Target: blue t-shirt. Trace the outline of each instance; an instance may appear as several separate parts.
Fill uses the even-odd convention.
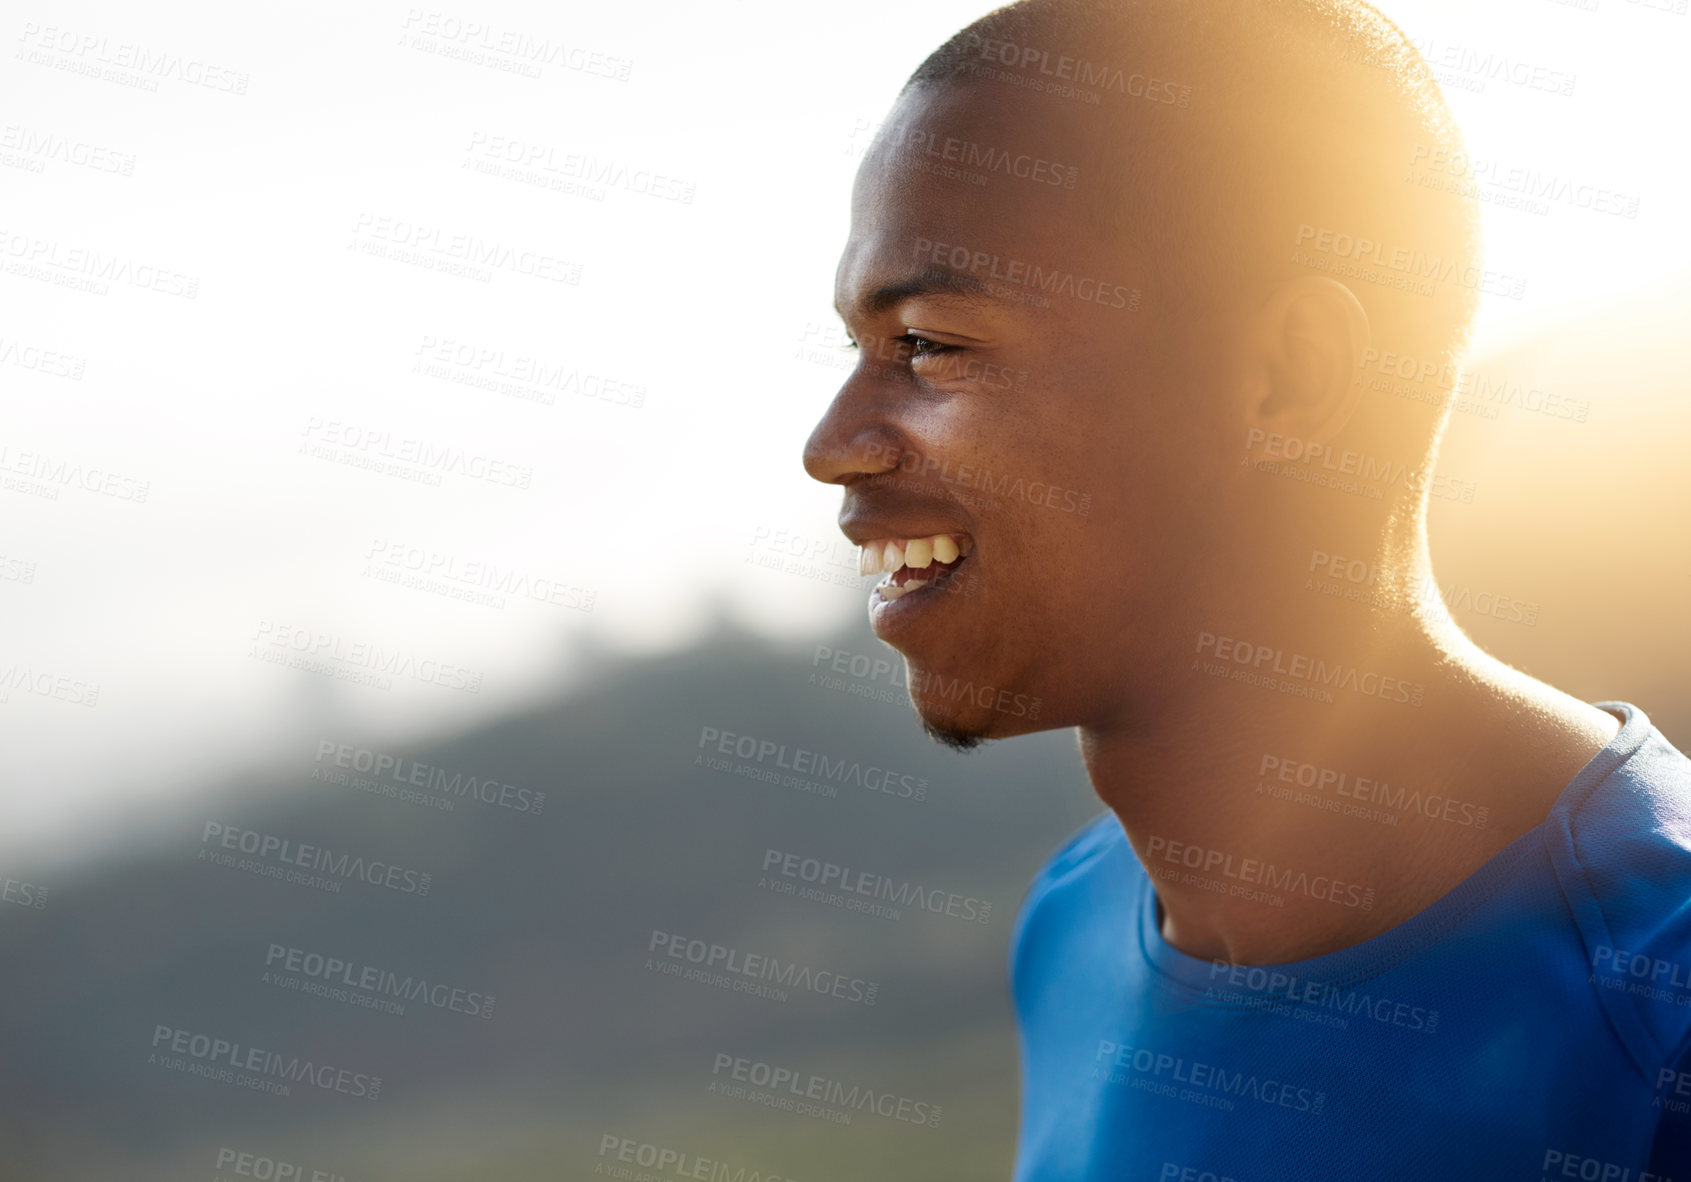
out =
[[[1633,705],[1605,702],[1623,727],[1566,788],[1545,821],[1519,837],[1448,894],[1405,923],[1353,947],[1305,961],[1247,968],[1190,957],[1163,941],[1152,885],[1112,812],[1103,814],[1060,849],[1035,878],[1016,922],[1009,967],[1021,1039],[1022,1113],[1015,1182],[1305,1182],[1587,1179],[1593,1182],[1691,1182],[1691,763]]]

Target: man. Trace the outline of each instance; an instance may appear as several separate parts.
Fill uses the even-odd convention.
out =
[[[1485,654],[1452,623],[1433,583],[1424,527],[1429,496],[1471,496],[1465,482],[1431,472],[1478,292],[1508,287],[1479,264],[1472,199],[1405,179],[1414,160],[1462,148],[1427,66],[1396,27],[1353,0],[1028,0],[985,16],[932,54],[909,81],[858,172],[835,302],[862,356],[805,447],[807,472],[844,488],[841,528],[862,550],[875,633],[907,658],[912,701],[930,735],[959,749],[1038,730],[1072,726],[1105,813],[1056,853],[1032,884],[1013,936],[1011,978],[1023,1043],[1019,1180],[1622,1179],[1691,1174],[1683,1139],[1691,1095],[1691,766],[1631,704],[1582,702]]]

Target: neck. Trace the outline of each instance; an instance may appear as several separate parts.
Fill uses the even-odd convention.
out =
[[[1092,785],[1123,825],[1163,905],[1165,938],[1189,955],[1251,965],[1303,959],[1351,946],[1397,925],[1445,894],[1515,838],[1542,822],[1564,787],[1619,728],[1615,718],[1504,665],[1470,642],[1451,621],[1436,593],[1388,610],[1353,603],[1299,604],[1225,638],[1200,631],[1169,675],[1192,690],[1171,694],[1152,723],[1080,728],[1080,744]],[[1423,559],[1397,571],[1395,585],[1424,589],[1430,571]]]

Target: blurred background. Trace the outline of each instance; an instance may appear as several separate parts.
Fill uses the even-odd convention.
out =
[[[0,4],[0,394],[0,1179],[715,1179],[1007,1177],[1016,1133],[1016,1049],[1004,978],[1010,926],[1028,879],[1055,845],[1098,810],[1067,734],[1045,734],[960,757],[927,742],[906,705],[901,663],[869,635],[855,556],[834,526],[839,494],[804,477],[799,448],[850,364],[830,303],[852,172],[904,77],[982,5],[590,4],[148,6]],[[1629,699],[1684,748],[1691,512],[1685,328],[1691,317],[1691,167],[1682,148],[1691,26],[1684,0],[1389,0],[1383,6],[1435,65],[1472,155],[1412,182],[1472,185],[1484,204],[1488,268],[1525,282],[1487,301],[1440,467],[1475,484],[1473,501],[1432,500],[1436,576],[1458,622],[1495,654],[1587,700]],[[749,1082],[782,1070],[922,1106],[930,1121],[781,1110],[755,1102]],[[967,899],[972,920],[911,904],[882,915],[803,895],[803,866],[829,862],[886,877],[904,897]],[[784,757],[722,758],[723,735],[888,772],[910,793],[875,790],[875,775],[769,782]],[[1573,79],[1554,91],[1509,78]]]

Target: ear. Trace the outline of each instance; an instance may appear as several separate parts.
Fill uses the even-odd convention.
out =
[[[1340,432],[1355,410],[1362,388],[1356,377],[1370,336],[1367,314],[1348,286],[1327,277],[1304,277],[1281,284],[1256,316],[1255,335],[1259,380],[1250,389],[1244,409],[1250,428],[1311,443],[1327,443]]]

